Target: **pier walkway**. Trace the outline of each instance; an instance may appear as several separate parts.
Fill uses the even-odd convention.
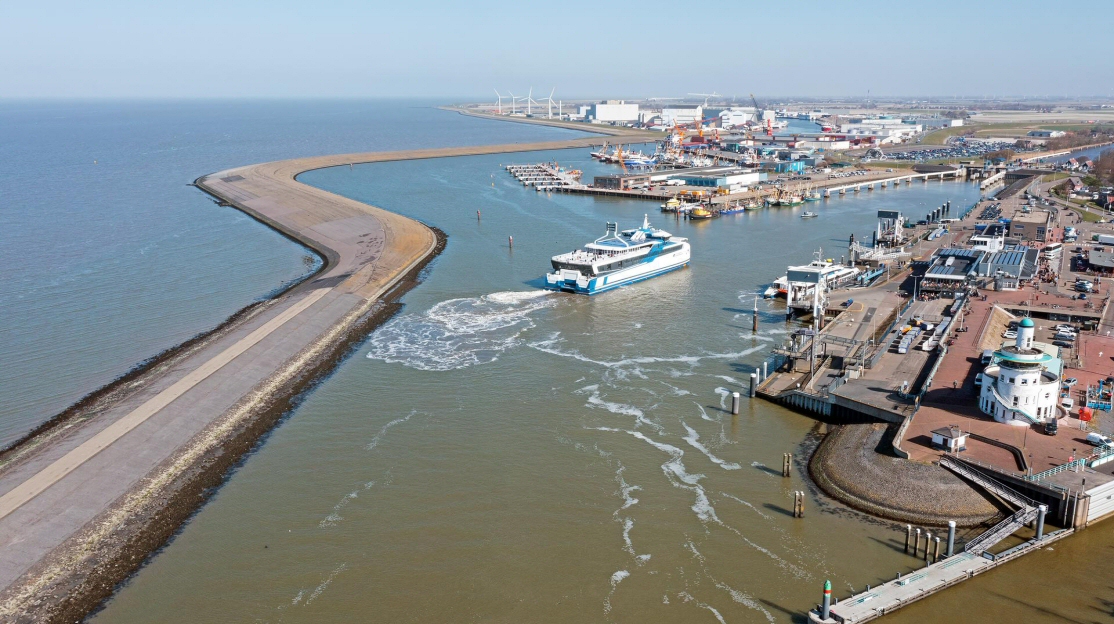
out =
[[[434,231],[413,220],[297,182],[296,176],[308,170],[359,163],[583,147],[600,143],[597,137],[561,141],[314,157],[252,165],[204,176],[195,182],[199,188],[317,251],[326,261],[320,273],[273,299],[247,308],[223,326],[156,361],[142,373],[112,385],[35,436],[0,454],[0,620],[79,620],[145,559],[149,551],[160,546],[205,498],[204,489],[220,483],[220,476],[288,407],[293,396],[334,365],[413,280],[417,270],[439,245]]]
[[[1063,529],[1045,534],[1041,540],[1031,539],[995,555],[990,554],[976,555],[969,552],[961,552],[916,571],[832,604],[829,619],[822,619],[816,609],[808,613],[810,622],[824,624],[858,624],[870,621],[994,568],[1002,564],[1044,547],[1073,533],[1073,529]]]

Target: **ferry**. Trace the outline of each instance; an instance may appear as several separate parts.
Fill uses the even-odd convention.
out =
[[[554,271],[546,275],[546,289],[591,295],[656,276],[686,266],[690,259],[690,246],[687,239],[673,236],[667,232],[651,227],[646,215],[642,227],[619,232],[617,223],[607,222],[606,234],[578,250],[555,256],[551,260]]]
[[[861,272],[858,268],[849,267],[829,259],[821,260],[822,251],[815,254],[815,259],[807,265],[787,267],[789,271],[817,271],[827,291],[844,286],[855,281]],[[774,280],[764,293],[764,297],[787,296],[790,285],[788,274]],[[805,297],[811,297],[813,288],[810,284],[792,283],[794,291],[794,300],[798,301]]]

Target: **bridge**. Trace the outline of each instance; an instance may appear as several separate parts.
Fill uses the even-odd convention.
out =
[[[962,169],[939,171],[900,175],[883,179],[857,182],[844,185],[828,187],[823,190],[823,197],[830,197],[834,191],[843,196],[848,190],[857,193],[864,189],[871,191],[879,184],[882,189],[892,184],[896,186],[902,182],[909,184],[918,179],[925,183],[930,179],[935,178],[942,181],[946,178],[958,179],[962,174]]]

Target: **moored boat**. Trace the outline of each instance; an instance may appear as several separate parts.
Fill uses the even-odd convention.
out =
[[[688,212],[688,218],[691,220],[697,220],[710,219],[718,215],[716,212],[709,210],[701,204]]]

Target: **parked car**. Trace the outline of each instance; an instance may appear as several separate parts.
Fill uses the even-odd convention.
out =
[[[1071,348],[1075,345],[1073,343],[1063,340],[1056,340],[1051,344],[1064,348]]]
[[[1074,407],[1074,400],[1070,398],[1064,397],[1060,399],[1060,406],[1064,408],[1066,411],[1070,412]]]
[[[1058,421],[1054,418],[1045,422],[1043,429],[1044,434],[1052,436],[1056,435],[1058,428]]]
[[[1096,432],[1090,432],[1086,437],[1086,442],[1087,442],[1095,446],[1114,446],[1114,440],[1112,440],[1106,436]]]
[[[1002,337],[1005,339],[1016,339],[1018,334],[1015,330],[1008,330],[1003,333]]]
[[[1063,380],[1062,385],[1063,387],[1068,388],[1072,387],[1078,383],[1078,379],[1073,377]]]

